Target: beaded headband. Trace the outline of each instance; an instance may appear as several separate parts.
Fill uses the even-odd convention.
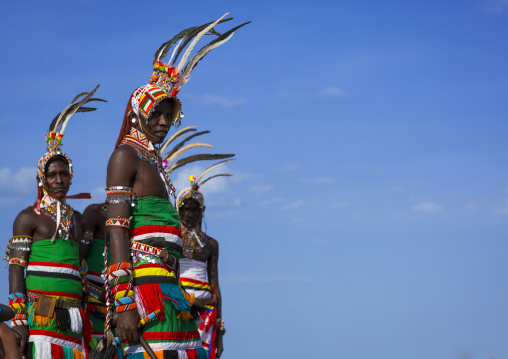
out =
[[[155,107],[163,100],[167,98],[176,98],[181,88],[189,79],[190,74],[200,60],[210,51],[228,41],[237,29],[249,23],[248,22],[235,27],[222,35],[213,29],[217,24],[232,20],[232,18],[224,19],[227,13],[217,20],[200,26],[191,27],[180,32],[170,40],[162,44],[155,53],[153,63],[153,72],[148,84],[142,86],[135,90],[131,98],[131,103],[133,111],[135,115],[142,118],[147,121]],[[196,44],[205,34],[216,35],[214,39],[202,48],[187,62],[190,55]],[[183,115],[181,108],[181,103],[177,100],[179,105],[175,113],[173,121],[178,127]],[[168,63],[164,64],[161,60],[167,56],[169,51],[176,44]],[[175,64],[181,53],[182,55],[178,64]]]

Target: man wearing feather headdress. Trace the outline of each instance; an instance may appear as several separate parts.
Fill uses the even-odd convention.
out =
[[[81,106],[91,101],[104,101],[92,98],[98,87],[91,92],[79,94],[63,112],[52,122],[49,133],[46,139],[48,152],[41,157],[37,165],[37,174],[38,194],[36,203],[20,212],[14,221],[13,236],[9,242],[6,257],[9,261],[9,304],[16,314],[10,324],[19,335],[21,353],[30,358],[84,358],[82,342],[89,340],[90,328],[89,321],[84,317],[83,302],[83,271],[80,266],[80,257],[81,229],[79,223],[81,215],[66,203],[66,198],[89,198],[88,194],[67,197],[73,174],[72,160],[62,151],[61,142],[66,125],[72,115],[76,112],[88,112],[96,109]]]
[[[181,190],[176,199],[176,206],[181,222],[183,241],[183,257],[180,262],[181,268],[181,281],[186,291],[195,296],[197,304],[205,307],[205,311],[197,319],[198,329],[204,346],[208,351],[208,359],[220,358],[223,350],[223,336],[225,332],[224,322],[222,318],[221,305],[222,301],[218,278],[218,269],[219,247],[218,241],[201,231],[201,224],[205,208],[203,195],[200,190],[195,177],[191,176],[191,187]]]
[[[206,352],[203,348],[194,318],[199,315],[199,309],[193,303],[194,298],[186,293],[179,282],[179,260],[182,256],[182,240],[179,218],[169,199],[174,189],[164,169],[157,145],[163,142],[172,124],[178,124],[182,118],[181,105],[176,96],[198,62],[212,49],[227,41],[239,26],[221,35],[213,30],[214,26],[229,19],[223,20],[224,16],[217,21],[184,30],[157,49],[154,59],[154,70],[149,83],[136,89],[129,100],[117,144],[108,164],[107,177],[107,222],[111,253],[111,261],[107,271],[106,285],[111,304],[106,317],[106,341],[111,343],[112,306],[117,316],[117,334],[127,358],[141,358],[145,355],[176,358],[206,358]],[[199,51],[186,63],[197,41],[208,32],[218,36]],[[166,65],[160,61],[178,41],[169,61]]]

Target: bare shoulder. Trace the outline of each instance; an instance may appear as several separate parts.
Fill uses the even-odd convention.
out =
[[[34,218],[33,207],[30,206],[21,211],[17,216],[14,221],[13,226],[13,231],[14,235],[32,235],[34,231]]]
[[[73,215],[74,213],[74,217],[77,221],[81,221],[83,217],[83,214],[80,212],[76,210],[74,210]]]
[[[208,235],[207,236],[207,245],[213,249],[214,249],[218,250],[219,244],[217,240]]]
[[[112,186],[117,185],[128,186],[132,185],[133,180],[137,172],[138,163],[139,158],[134,150],[128,146],[124,145],[114,150],[109,160],[107,168],[107,185]]]

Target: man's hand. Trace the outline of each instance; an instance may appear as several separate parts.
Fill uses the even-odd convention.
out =
[[[216,336],[215,345],[216,343],[216,358],[220,358],[221,355],[223,351],[223,337],[222,333],[219,332],[221,331],[217,331]]]
[[[139,342],[139,338],[138,323],[140,319],[138,312],[135,308],[134,310],[125,311],[117,314],[117,330],[118,338],[121,343],[128,341],[134,343]]]
[[[29,335],[28,327],[24,325],[20,325],[12,327],[12,330],[17,333],[16,338],[18,345],[19,346],[21,355],[24,356],[26,355],[26,347]]]

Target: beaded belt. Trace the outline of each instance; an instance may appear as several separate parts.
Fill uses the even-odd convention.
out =
[[[80,308],[81,306],[81,301],[79,300],[68,300],[56,299],[55,304],[55,308],[64,309],[76,308]],[[27,291],[27,300],[30,302],[34,302],[38,300],[41,295],[31,292]]]
[[[166,249],[162,249],[141,243],[139,242],[131,241],[130,246],[132,256],[135,257],[150,261],[154,263],[161,261],[165,265],[171,269],[176,272],[178,261],[176,257],[169,253]],[[167,261],[172,260],[172,265]]]

